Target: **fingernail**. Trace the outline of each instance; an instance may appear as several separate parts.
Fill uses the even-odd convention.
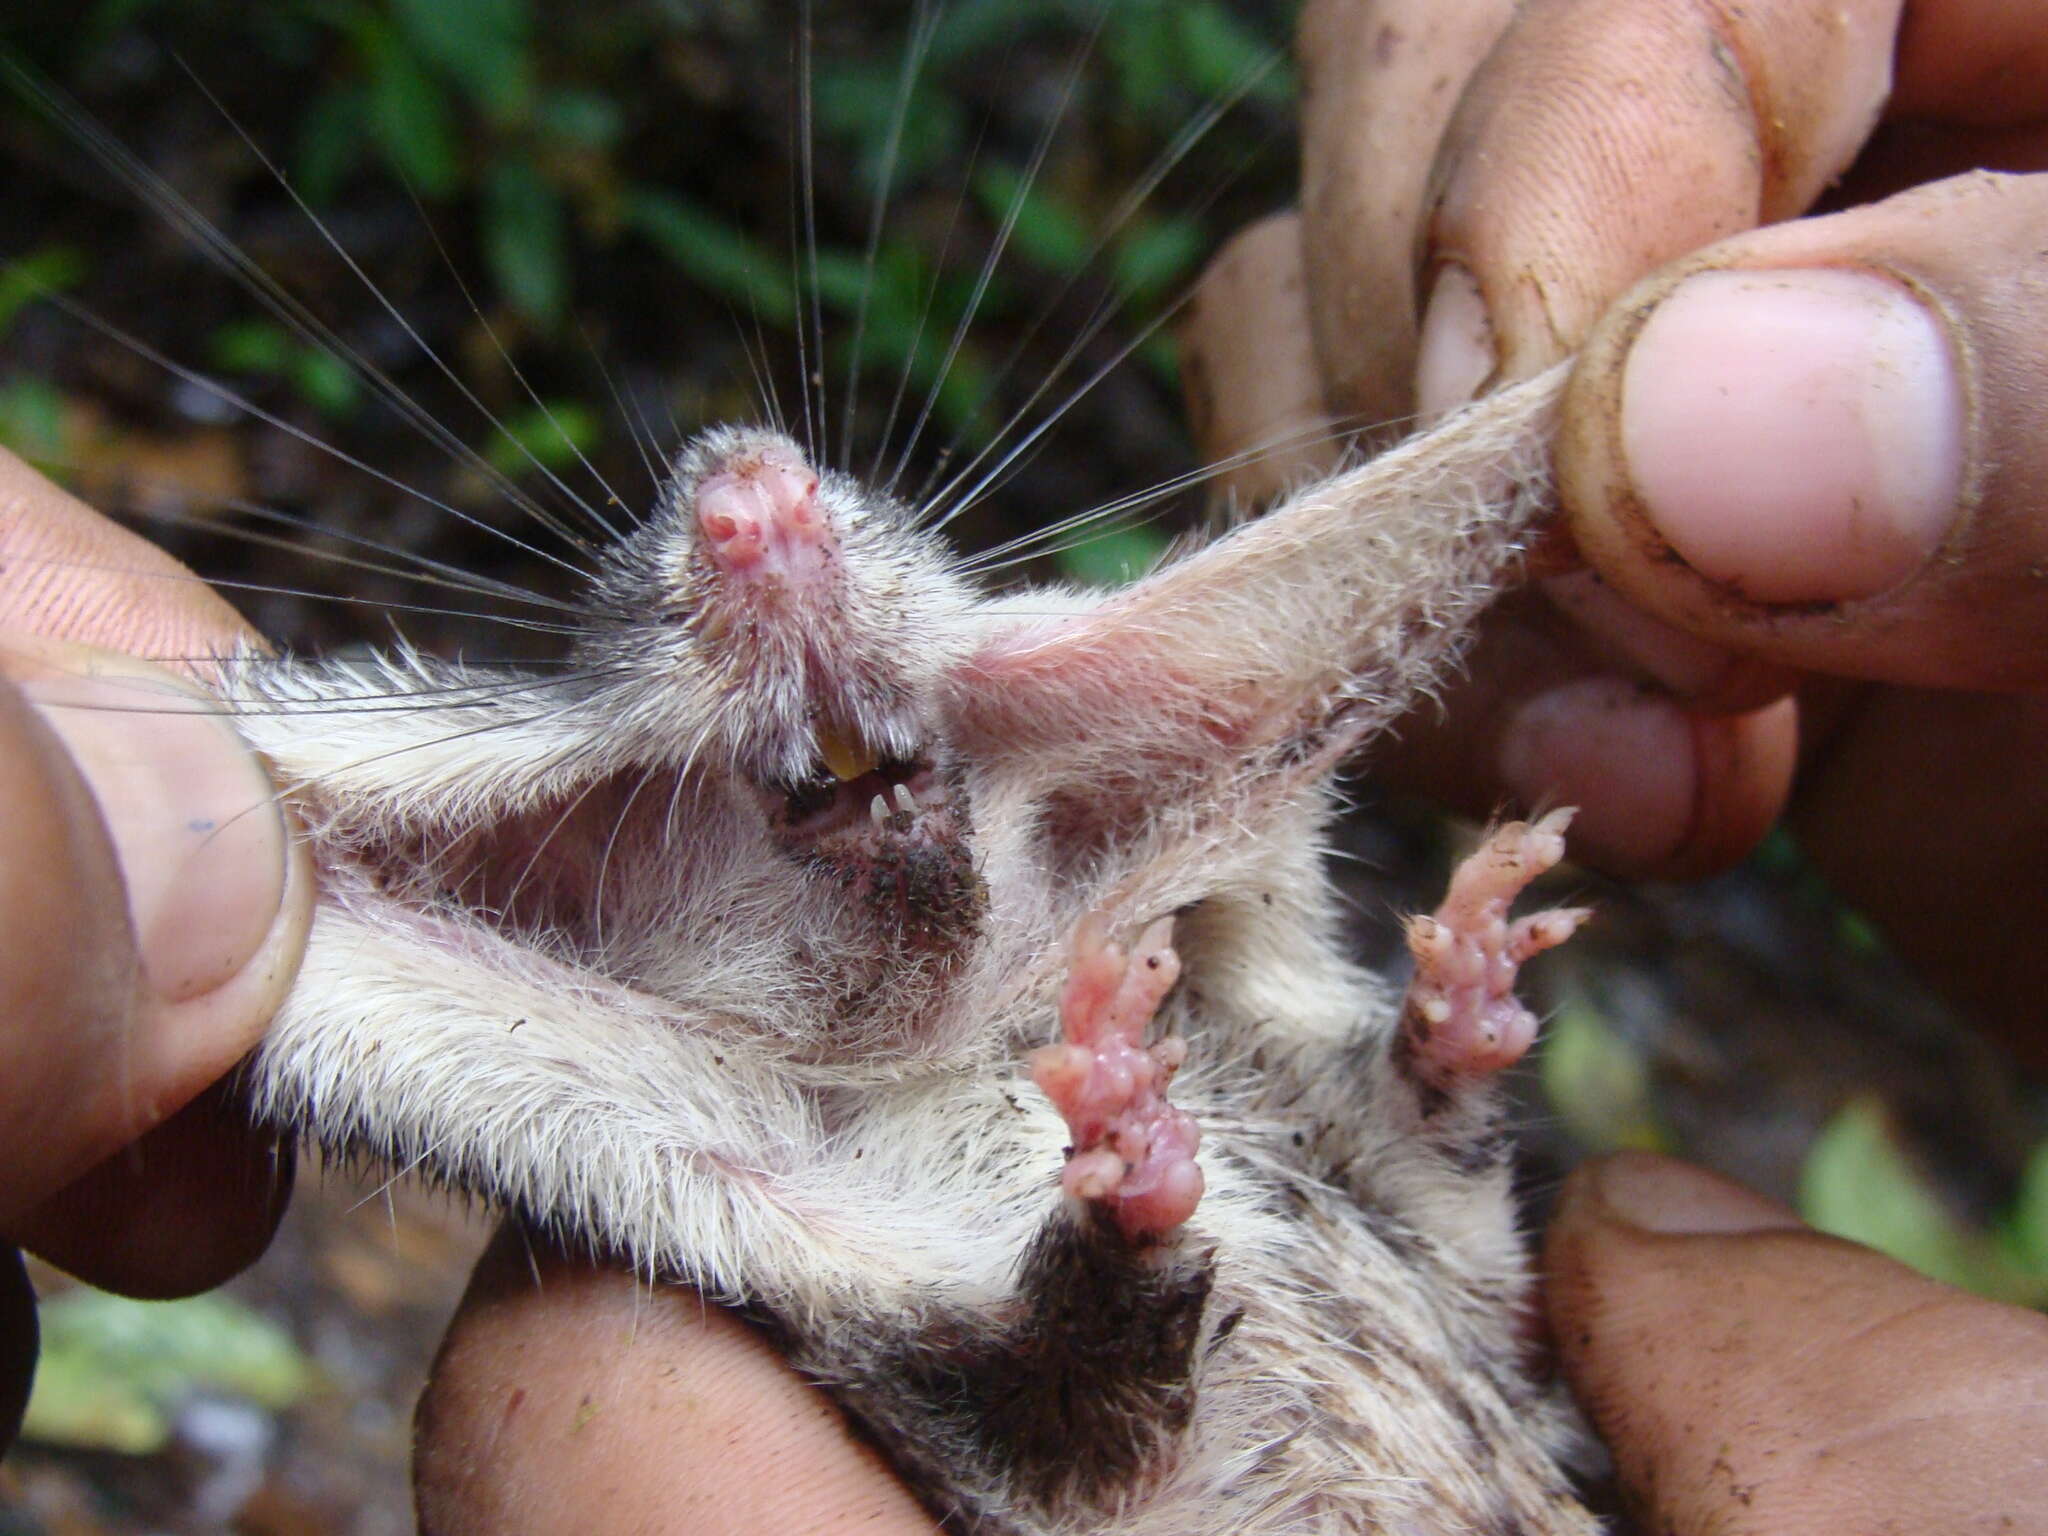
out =
[[[1678,1160],[1638,1153],[1620,1153],[1585,1166],[1584,1175],[1609,1216],[1647,1232],[1670,1235],[1707,1235],[1802,1229],[1804,1225],[1791,1210],[1732,1181]]]
[[[1671,700],[1622,677],[1595,677],[1576,680],[1535,695],[1510,715],[1500,740],[1498,764],[1501,781],[1527,807],[1567,804],[1582,807],[1573,831],[1573,843],[1597,849],[1605,866],[1624,870],[1655,867],[1680,848],[1692,829],[1697,773],[1692,722]]]
[[[1425,424],[1472,400],[1495,370],[1498,362],[1491,324],[1479,286],[1467,268],[1445,264],[1437,271],[1419,328],[1416,389],[1418,415]]]
[[[162,673],[123,670],[110,664],[87,675],[48,673],[22,680],[23,691],[67,747],[95,796],[121,867],[144,971],[154,993],[166,1003],[179,1003],[208,993],[239,974],[261,947],[280,911],[287,878],[287,831],[268,776],[213,700]]]
[[[1958,509],[1964,460],[1964,402],[1944,325],[1906,287],[1866,271],[1820,270],[1706,271],[1683,280],[1653,311],[1632,342],[1622,386],[1621,433],[1628,476],[1647,516],[1675,552],[1699,573],[1761,603],[1841,601],[1882,593],[1913,575],[1939,546]]]

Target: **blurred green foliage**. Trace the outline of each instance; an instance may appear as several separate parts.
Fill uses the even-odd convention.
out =
[[[324,416],[333,419],[344,418],[358,406],[362,393],[358,377],[341,358],[326,350],[299,340],[274,321],[251,319],[221,327],[211,338],[210,361],[214,367],[228,374],[287,379],[300,396]]]
[[[169,1442],[176,1409],[200,1392],[238,1397],[275,1410],[301,1401],[318,1386],[316,1369],[281,1329],[231,1298],[216,1294],[169,1302],[136,1301],[80,1286],[39,1305],[40,1357],[21,1432],[25,1441],[138,1456],[160,1450]]]
[[[1911,1158],[1883,1104],[1874,1098],[1858,1096],[1837,1112],[1810,1148],[1801,1176],[1800,1212],[1815,1228],[1874,1247],[1938,1280],[1999,1300],[2038,1306],[2048,1302],[2048,1156],[2048,1142],[2035,1150],[2012,1209],[1986,1227],[1965,1222],[1945,1203],[1931,1179]]]
[[[1654,1105],[1648,1068],[1640,1052],[1613,1027],[1588,998],[1570,992],[1545,1025],[1538,1063],[1545,1097],[1577,1144],[1595,1153],[1629,1150],[1672,1152],[1676,1146]]]
[[[67,26],[0,34],[63,88],[121,64],[142,36],[189,67],[191,97],[214,96],[297,197],[332,224],[394,184],[419,205],[423,250],[442,245],[482,318],[523,371],[536,350],[575,348],[636,248],[662,263],[686,293],[728,305],[734,329],[770,360],[807,348],[821,379],[869,381],[864,431],[903,430],[928,415],[959,454],[986,445],[1092,315],[1118,314],[1101,346],[1072,364],[1080,377],[1120,350],[1134,353],[1166,399],[1176,386],[1171,345],[1139,330],[1170,307],[1214,244],[1246,215],[1216,202],[1219,188],[1290,122],[1294,80],[1283,55],[1295,0],[974,0],[877,6],[737,0],[595,3],[568,12],[505,0],[100,0]],[[275,380],[330,425],[359,410],[370,389],[347,364],[261,318],[220,325],[199,362],[242,378]],[[594,389],[567,433],[486,428],[477,449],[509,470],[563,435],[587,450],[619,417]],[[1181,186],[1148,198],[1147,168],[1190,151],[1191,127],[1231,106],[1255,115],[1194,147]],[[815,159],[809,190],[748,173],[751,164]],[[1069,557],[1076,574],[1143,563],[1135,545]],[[23,291],[0,278],[0,329]],[[870,248],[868,215],[879,197],[891,208]],[[272,92],[251,107],[243,71]],[[807,16],[814,33],[803,64],[796,44]],[[1254,212],[1280,200],[1283,169]],[[1062,400],[1072,382],[1045,391],[1039,407]],[[825,336],[799,337],[816,310]]]

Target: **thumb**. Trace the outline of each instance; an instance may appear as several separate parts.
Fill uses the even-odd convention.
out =
[[[1613,1452],[1624,1493],[1644,1528],[1686,1536],[1771,1532],[1775,1536],[1831,1536],[1880,1530],[2048,1531],[2048,1317],[1942,1287],[1869,1250],[1807,1230],[1788,1210],[1716,1176],[1664,1159],[1628,1154],[1583,1167],[1570,1181],[1544,1249],[1549,1311],[1571,1386]]]
[[[2033,689],[2048,681],[2039,575],[2048,545],[2048,450],[2044,450],[2041,347],[2048,311],[2033,265],[2048,223],[2048,176],[1975,176],[1936,183],[1870,206],[1744,234],[1653,276],[1609,312],[1582,352],[1558,446],[1558,480],[1579,546],[1604,579],[1645,610],[1696,637],[1790,668],[1932,687]]]
[[[0,1231],[65,1267],[107,1287],[164,1295],[216,1283],[259,1252],[282,1208],[273,1151],[226,1118],[209,1089],[255,1044],[290,982],[309,927],[311,882],[261,765],[235,735],[220,707],[184,680],[128,657],[20,634],[0,633],[0,798],[11,827],[0,854]]]
[[[857,1531],[863,1536],[927,1536],[935,1527],[871,1447],[858,1440],[824,1394],[801,1379],[755,1331],[693,1289],[590,1265],[554,1250],[508,1223],[477,1266],[416,1412],[414,1473],[419,1529],[434,1536],[518,1536],[574,1530],[661,1531],[677,1536],[814,1536]]]

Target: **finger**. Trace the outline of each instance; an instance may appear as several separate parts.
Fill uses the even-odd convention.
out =
[[[709,1536],[754,1536],[758,1533],[931,1533],[935,1525],[865,1444],[856,1441],[825,1396],[803,1382],[749,1328],[686,1287],[660,1286],[528,1248],[520,1233],[507,1227],[480,1263],[419,1407],[414,1476],[421,1530],[428,1536],[512,1536],[587,1528],[593,1510],[603,1509],[605,1528]]]
[[[1469,86],[1438,154],[1438,193],[1425,230],[1430,307],[1452,317],[1438,326],[1425,319],[1422,373],[1467,380],[1527,376],[1569,354],[1612,298],[1647,271],[1723,236],[1800,212],[1849,163],[1877,120],[1886,93],[1899,0],[1800,0],[1661,6],[1630,0],[1564,0],[1524,7]],[[1456,402],[1424,399],[1425,410]]]
[[[9,452],[0,448],[0,626],[166,661],[217,655],[240,640],[254,640],[253,632],[220,596],[166,554],[64,493]]]
[[[1612,652],[1602,653],[1545,599],[1523,593],[1496,607],[1464,673],[1437,703],[1431,700],[1404,721],[1374,759],[1375,776],[1391,787],[1422,794],[1480,820],[1504,813],[1526,817],[1565,803],[1581,807],[1572,831],[1573,858],[1619,875],[1687,878],[1721,868],[1743,857],[1779,814],[1789,790],[1796,753],[1796,722],[1789,702],[1714,716],[1689,709]]]
[[[1238,233],[1212,260],[1195,289],[1177,338],[1190,426],[1203,462],[1223,469],[1209,484],[1210,499],[1255,508],[1335,465],[1342,448],[1323,409],[1303,276],[1300,219],[1292,213],[1273,216]]]
[[[1793,822],[1801,847],[1844,899],[1877,923],[1892,949],[2035,1071],[2048,1075],[2048,946],[2014,939],[2040,919],[2048,876],[2048,778],[2026,766],[2048,761],[2048,697],[1860,687],[1848,707],[1839,709],[1820,751],[1805,767]]]
[[[1435,151],[1466,82],[1516,10],[1512,0],[1471,0],[1452,6],[1437,0],[1310,0],[1301,17],[1297,50],[1303,75],[1302,238],[1316,344],[1331,412],[1368,423],[1407,419],[1415,409],[1413,378],[1417,328],[1415,263]]]
[[[310,882],[264,770],[209,697],[158,669],[110,654],[11,636],[0,648],[0,794],[17,831],[0,851],[0,1043],[10,1174],[0,1220],[104,1159],[116,1147],[156,1125],[229,1069],[256,1042],[296,969],[310,917]]]
[[[1805,1230],[1790,1212],[1710,1174],[1659,1158],[1631,1154],[1575,1173],[1545,1244],[1549,1314],[1569,1381],[1614,1454],[1618,1477],[1644,1528],[1686,1536],[1840,1536],[1872,1530],[2038,1530],[2048,1499],[2048,1318],[1943,1288],[1868,1250]]]
[[[1889,113],[1995,127],[2042,120],[2048,113],[2041,82],[2048,77],[2048,7],[2005,0],[1917,0],[1905,9],[1899,32],[1895,83]]]
[[[2034,124],[2012,127],[1955,126],[1920,120],[1881,124],[1850,171],[1815,205],[1822,211],[1833,211],[1881,200],[1914,187],[1980,169],[2025,173],[2048,170],[2048,125]]]
[[[1930,686],[2014,688],[2048,684],[2048,605],[2039,600],[2040,571],[2048,566],[2048,296],[2036,255],[2048,233],[2048,178],[1971,175],[1902,195],[1879,205],[1742,235],[1653,278],[1616,307],[1581,355],[1558,448],[1559,483],[1580,547],[1608,581],[1655,616],[1704,639],[1797,668]]]
[[[221,1284],[255,1261],[267,1247],[285,1211],[292,1188],[294,1160],[290,1144],[251,1130],[245,1110],[226,1089],[216,1084],[170,1117],[10,1223],[11,1237],[50,1263],[101,1289],[148,1300],[195,1294]]]
[[[1649,621],[1582,572],[1545,584],[1545,601],[1515,598],[1496,609],[1463,678],[1402,724],[1374,759],[1378,777],[1478,819],[1569,804],[1583,807],[1573,835],[1573,856],[1612,873],[1676,878],[1710,872],[1740,859],[1778,816],[1789,788],[1797,732],[1789,707],[1770,708],[1790,687],[1785,679]],[[1201,280],[1180,339],[1192,422],[1205,460],[1229,465],[1215,484],[1240,501],[1257,506],[1328,459],[1302,284],[1298,220],[1281,216],[1247,230],[1223,250]]]

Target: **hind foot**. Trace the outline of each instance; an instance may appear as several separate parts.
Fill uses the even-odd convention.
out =
[[[1402,1015],[1401,1055],[1419,1080],[1438,1089],[1498,1072],[1519,1060],[1534,1040],[1538,1021],[1512,993],[1519,964],[1566,939],[1591,915],[1591,908],[1553,908],[1509,923],[1507,909],[1527,884],[1554,866],[1564,856],[1564,833],[1575,811],[1554,810],[1533,823],[1511,822],[1494,829],[1453,874],[1448,894],[1434,916],[1411,917],[1406,933],[1416,967]]]
[[[1193,1212],[1205,1187],[1194,1157],[1200,1133],[1192,1117],[1167,1102],[1164,1090],[1186,1057],[1186,1042],[1170,1035],[1147,1047],[1142,1041],[1153,1014],[1179,975],[1179,958],[1171,947],[1172,918],[1162,918],[1143,931],[1130,954],[1109,940],[1107,919],[1095,912],[1078,925],[1070,947],[1069,977],[1061,999],[1062,1043],[1034,1050],[1029,1061],[1035,1082],[1066,1119],[1072,1138],[1061,1182],[1069,1195],[1109,1212],[1128,1238],[1157,1238],[1183,1223]]]

